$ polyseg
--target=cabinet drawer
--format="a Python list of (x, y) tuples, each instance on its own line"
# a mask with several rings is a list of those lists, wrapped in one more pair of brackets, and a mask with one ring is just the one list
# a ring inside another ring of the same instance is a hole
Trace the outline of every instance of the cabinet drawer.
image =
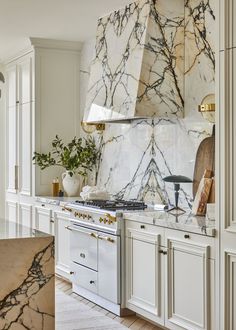
[(145, 232), (146, 234), (161, 235), (159, 244), (162, 245), (164, 244), (164, 239), (163, 241), (164, 235), (164, 228), (148, 224), (144, 223), (126, 220), (125, 223), (126, 233), (126, 237), (129, 237), (130, 235), (130, 231), (135, 231), (139, 232), (142, 236), (142, 232), (145, 236)]
[(215, 257), (215, 238), (207, 236), (200, 235), (192, 233), (181, 231), (169, 229), (165, 229), (165, 240), (164, 245), (169, 248), (171, 246), (168, 246), (170, 241), (173, 240), (180, 241), (186, 244), (192, 245), (192, 244), (196, 245), (209, 246), (209, 257), (214, 259)]
[(97, 289), (97, 272), (87, 268), (83, 266), (81, 266), (73, 262), (71, 264), (71, 269), (73, 273), (72, 277), (72, 281), (73, 283), (82, 287), (92, 292), (97, 294), (98, 290)]

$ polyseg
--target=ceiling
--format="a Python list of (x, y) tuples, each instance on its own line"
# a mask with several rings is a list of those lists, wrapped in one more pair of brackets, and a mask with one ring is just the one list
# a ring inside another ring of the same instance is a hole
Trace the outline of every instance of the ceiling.
[(30, 45), (28, 37), (35, 37), (73, 41), (83, 41), (93, 37), (96, 32), (96, 25), (98, 17), (103, 16), (114, 10), (121, 8), (128, 3), (132, 2), (132, 0), (0, 0), (0, 62), (4, 61), (10, 56), (26, 48)]

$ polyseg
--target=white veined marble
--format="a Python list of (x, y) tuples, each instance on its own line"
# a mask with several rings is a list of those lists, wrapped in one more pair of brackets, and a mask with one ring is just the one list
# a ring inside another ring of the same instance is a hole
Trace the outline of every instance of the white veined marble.
[[(130, 124), (111, 124), (106, 126), (106, 131), (101, 135), (96, 136), (101, 149), (101, 157), (98, 168), (97, 175), (98, 184), (107, 188), (114, 196), (127, 199), (137, 198), (154, 203), (164, 201), (174, 202), (173, 184), (164, 183), (162, 178), (171, 174), (182, 174), (192, 178), (194, 169), (196, 152), (200, 142), (212, 133), (212, 126), (198, 113), (197, 106), (204, 96), (215, 91), (214, 51), (216, 36), (214, 13), (214, 0), (185, 0), (185, 87), (184, 91), (185, 113), (185, 118), (176, 120), (152, 119), (137, 121)], [(91, 62), (94, 55), (94, 39), (86, 43), (82, 52), (81, 87), (84, 92), (88, 83)], [(192, 197), (192, 184), (183, 184), (180, 196), (180, 206), (190, 206)], [(81, 95), (81, 110), (85, 109), (85, 95)]]

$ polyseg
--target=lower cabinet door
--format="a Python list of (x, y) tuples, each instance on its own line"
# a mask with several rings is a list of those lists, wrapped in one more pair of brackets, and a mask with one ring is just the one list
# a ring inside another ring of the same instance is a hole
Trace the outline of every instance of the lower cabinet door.
[(36, 229), (45, 233), (52, 234), (54, 234), (54, 224), (52, 218), (52, 210), (49, 209), (44, 207), (35, 207), (35, 225)]
[(6, 201), (6, 217), (9, 221), (13, 222), (18, 223), (18, 203), (14, 201)]
[(56, 266), (56, 270), (57, 274), (58, 274), (65, 277), (69, 279), (71, 279), (70, 270), (70, 263), (69, 242), (69, 230), (66, 229), (69, 223), (68, 217), (64, 216), (63, 215), (59, 213), (55, 213), (55, 248)]
[(214, 329), (211, 323), (211, 315), (212, 311), (211, 304), (211, 299), (214, 300), (214, 292), (211, 292), (213, 285), (211, 285), (211, 278), (213, 281), (214, 265), (214, 260), (208, 259), (209, 246), (183, 241), (173, 238), (167, 236), (167, 241), (168, 251), (166, 263), (166, 288), (165, 293), (166, 309), (165, 326), (169, 329), (177, 330), (181, 329), (192, 330), (205, 330)]
[(24, 226), (28, 227), (32, 227), (32, 205), (23, 203), (20, 203), (19, 206), (19, 223)]
[(99, 232), (98, 233), (98, 292), (100, 296), (112, 302), (119, 304), (120, 302), (120, 237)]
[(141, 232), (129, 228), (126, 232), (126, 286), (126, 306), (130, 309), (162, 325), (164, 324), (164, 314), (163, 293), (164, 295), (163, 275), (162, 264), (164, 255), (160, 255), (160, 248), (159, 244), (160, 240), (160, 235), (156, 234)]

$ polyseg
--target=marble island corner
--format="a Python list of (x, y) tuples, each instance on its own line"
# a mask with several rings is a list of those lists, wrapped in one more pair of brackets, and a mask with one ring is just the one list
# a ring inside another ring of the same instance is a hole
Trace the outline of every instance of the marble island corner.
[(1, 219), (0, 222), (0, 279), (2, 284), (0, 288), (0, 329), (12, 330), (17, 329), (28, 329), (53, 330), (55, 327), (55, 296), (54, 243), (54, 237), (29, 227)]

